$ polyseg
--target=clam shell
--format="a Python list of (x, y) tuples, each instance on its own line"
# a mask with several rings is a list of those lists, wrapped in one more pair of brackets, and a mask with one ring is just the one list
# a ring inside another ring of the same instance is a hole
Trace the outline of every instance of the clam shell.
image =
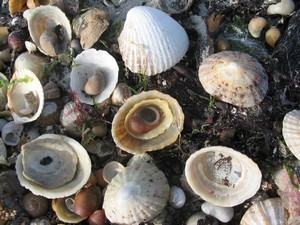
[[(86, 151), (78, 142), (71, 138), (65, 136), (52, 134), (45, 134), (22, 146), (22, 152), (17, 156), (16, 167), (17, 174), (21, 185), (28, 189), (33, 193), (37, 195), (41, 195), (49, 199), (66, 197), (75, 193), (83, 187), (89, 178), (91, 173), (91, 162), (89, 156)], [(76, 169), (74, 176), (70, 175), (68, 171), (69, 170), (66, 165), (70, 165), (69, 161), (71, 157), (63, 157), (65, 156), (57, 152), (57, 144), (53, 144), (53, 142), (62, 143), (72, 149), (77, 158)], [(29, 151), (34, 151), (28, 154), (24, 150)], [(58, 183), (55, 178), (59, 179)], [(34, 159), (38, 161), (36, 164)], [(43, 167), (43, 163), (47, 165)], [(35, 151), (39, 149), (42, 151)], [(27, 163), (31, 163), (28, 166)], [(56, 166), (56, 169), (52, 168)], [(50, 182), (51, 180), (55, 183)]]
[(179, 62), (188, 50), (189, 40), (187, 35), (183, 27), (166, 13), (154, 8), (146, 6), (139, 6), (133, 8), (128, 11), (125, 23), (122, 31), (118, 39), (120, 52), (127, 68), (134, 73), (140, 73), (148, 75), (148, 76), (157, 74), (167, 70)]
[(199, 68), (198, 73), (199, 79), (206, 92), (220, 100), (240, 107), (251, 107), (261, 102), (265, 97), (268, 87), (268, 77), (262, 65), (253, 57), (245, 53), (234, 51), (223, 51), (209, 56), (202, 63)]
[[(109, 98), (117, 84), (118, 80), (118, 76), (119, 68), (117, 63), (115, 59), (106, 51), (93, 49), (89, 49), (84, 51), (80, 54), (74, 59), (75, 65), (72, 69), (70, 76), (71, 79), (70, 84), (71, 89), (78, 95), (80, 102), (92, 105), (95, 104), (100, 103)], [(94, 74), (96, 70), (100, 70), (105, 77), (105, 82), (106, 84), (104, 90), (100, 93), (96, 95), (91, 96), (84, 93), (84, 87), (89, 78)]]
[(241, 220), (240, 225), (282, 225), (287, 224), (286, 219), (288, 217), (288, 213), (287, 212), (284, 208), (283, 204), (280, 198), (270, 198), (263, 201), (261, 201), (253, 205), (248, 209), (244, 215)]
[(9, 89), (7, 93), (8, 107), (14, 119), (15, 123), (26, 123), (34, 121), (39, 117), (42, 111), (44, 104), (44, 95), (43, 88), (40, 81), (35, 74), (31, 71), (27, 69), (20, 69), (15, 72), (12, 77), (10, 83), (14, 84), (11, 89)]
[(227, 207), (235, 206), (242, 203), (254, 195), (260, 187), (261, 179), (262, 175), (256, 163), (255, 163), (245, 155), (228, 147), (217, 146), (201, 148), (190, 156), (186, 163), (185, 170), (185, 175), (188, 183), (192, 190), (204, 200), (218, 206)]
[(45, 49), (43, 49), (40, 42), (40, 38), (42, 34), (46, 31), (53, 31), (57, 26), (61, 26), (61, 30), (59, 36), (59, 40), (56, 44), (58, 45), (58, 54), (62, 53), (67, 49), (68, 45), (71, 40), (72, 35), (71, 26), (69, 21), (65, 14), (56, 6), (47, 5), (45, 6), (41, 6), (31, 9), (26, 10), (23, 14), (23, 17), (28, 21), (28, 27), (31, 38), (38, 48), (43, 54), (52, 56), (56, 56), (57, 54), (53, 54)]
[[(112, 135), (115, 142), (118, 147), (126, 151), (134, 154), (157, 150), (161, 149), (175, 142), (183, 128), (184, 116), (181, 108), (176, 99), (175, 99), (168, 95), (155, 90), (144, 92), (139, 94), (132, 96), (121, 106), (114, 118), (112, 124)], [(126, 125), (126, 122), (128, 114), (133, 114), (138, 109), (134, 106), (138, 104), (139, 108), (143, 107), (147, 107), (150, 103), (161, 111), (163, 127), (159, 125), (151, 129), (148, 132), (133, 136)], [(163, 119), (167, 117), (167, 122)], [(161, 108), (162, 102), (163, 106)]]
[(104, 197), (103, 208), (105, 211), (106, 216), (112, 223), (123, 224), (136, 224), (150, 220), (160, 213), (166, 205), (168, 200), (170, 187), (166, 178), (162, 171), (159, 170), (155, 165), (145, 162), (138, 161), (140, 162), (127, 167), (115, 176), (108, 185)]

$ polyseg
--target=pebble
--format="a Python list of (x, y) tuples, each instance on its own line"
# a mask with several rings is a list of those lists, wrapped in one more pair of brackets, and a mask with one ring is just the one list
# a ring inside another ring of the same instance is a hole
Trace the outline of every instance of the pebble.
[(203, 212), (216, 218), (220, 221), (226, 223), (230, 221), (233, 217), (234, 213), (234, 209), (231, 207), (223, 207), (214, 205), (208, 202), (204, 202), (201, 206), (201, 208)]

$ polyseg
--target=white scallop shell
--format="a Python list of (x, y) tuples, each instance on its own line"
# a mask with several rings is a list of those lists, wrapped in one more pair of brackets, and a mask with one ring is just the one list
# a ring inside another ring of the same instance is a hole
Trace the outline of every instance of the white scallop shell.
[(155, 165), (145, 162), (139, 161), (127, 167), (121, 172), (116, 175), (108, 185), (105, 193), (103, 206), (106, 216), (112, 223), (123, 224), (137, 224), (144, 221), (149, 221), (161, 212), (166, 205), (168, 200), (170, 187), (169, 188), (168, 182), (164, 174)]
[(167, 14), (157, 9), (146, 6), (140, 6), (132, 8), (128, 11), (125, 23), (122, 31), (118, 39), (120, 52), (125, 63), (125, 66), (129, 68), (132, 72), (145, 74), (150, 76), (160, 73), (169, 69), (181, 60), (188, 49), (189, 41), (187, 34), (181, 25)]
[(300, 110), (295, 109), (289, 112), (284, 116), (282, 128), (282, 134), (285, 142), (290, 150), (297, 159), (300, 160)]
[[(40, 115), (42, 111), (44, 104), (44, 93), (43, 88), (41, 83), (35, 74), (31, 71), (27, 69), (20, 69), (14, 73), (10, 82), (16, 82), (12, 87), (12, 88), (8, 90), (7, 94), (8, 102), (8, 107), (15, 122), (20, 124), (35, 121)], [(31, 94), (30, 99), (26, 98), (27, 94)], [(33, 100), (36, 103), (32, 103)], [(34, 110), (30, 109), (33, 107)], [(34, 106), (31, 105), (37, 104)], [(29, 112), (26, 111), (29, 110)]]
[[(34, 143), (35, 140), (43, 140), (47, 141), (47, 139), (57, 140), (62, 141), (71, 146), (74, 151), (77, 155), (78, 159), (77, 168), (74, 176), (72, 180), (58, 187), (54, 188), (50, 188), (44, 187), (26, 178), (23, 173), (24, 168), (24, 164), (23, 155), (23, 149), (19, 155), (18, 155), (16, 163), (16, 169), (19, 181), (20, 181), (21, 185), (30, 190), (33, 194), (44, 196), (49, 199), (66, 197), (71, 195), (75, 193), (83, 187), (89, 178), (91, 173), (91, 162), (88, 154), (84, 148), (75, 140), (66, 136), (59, 135), (53, 134), (44, 134), (33, 141), (28, 143)], [(44, 171), (39, 172), (47, 174), (46, 170)], [(51, 147), (45, 150), (51, 151)], [(61, 171), (62, 177), (64, 171)]]
[[(71, 89), (78, 95), (80, 102), (92, 105), (95, 104), (100, 103), (109, 98), (115, 88), (118, 81), (118, 75), (119, 69), (118, 65), (116, 61), (107, 51), (93, 49), (89, 49), (84, 51), (80, 54), (74, 59), (75, 65), (72, 69), (70, 76), (71, 79), (70, 84)], [(106, 79), (106, 84), (105, 88), (101, 93), (94, 96), (88, 95), (83, 92), (85, 84), (88, 80), (94, 73), (95, 69), (99, 69), (104, 75)]]
[(261, 179), (262, 175), (256, 163), (245, 155), (228, 147), (218, 146), (201, 148), (190, 156), (186, 163), (185, 170), (185, 175), (188, 183), (194, 192), (204, 200), (218, 206), (229, 207), (235, 206), (242, 203), (254, 195), (260, 187)]

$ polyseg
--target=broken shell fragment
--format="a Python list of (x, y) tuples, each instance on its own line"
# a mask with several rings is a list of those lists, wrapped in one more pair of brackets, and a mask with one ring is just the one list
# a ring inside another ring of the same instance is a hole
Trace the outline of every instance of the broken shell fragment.
[(253, 57), (245, 53), (234, 51), (223, 51), (211, 55), (205, 59), (200, 66), (198, 72), (199, 79), (206, 92), (220, 100), (240, 107), (251, 107), (260, 103), (265, 97), (268, 87), (268, 77), (262, 65)]
[(293, 0), (280, 0), (282, 1), (276, 4), (273, 4), (268, 7), (267, 12), (268, 15), (278, 14), (283, 15), (288, 15), (292, 13), (295, 9), (295, 5)]
[(273, 48), (275, 47), (275, 45), (279, 39), (281, 35), (281, 31), (277, 28), (276, 27), (272, 27), (270, 28), (269, 28), (265, 34), (265, 40), (267, 44)]
[(52, 134), (44, 134), (36, 139), (21, 146), (21, 153), (18, 155), (16, 163), (16, 169), (19, 180), (22, 186), (29, 189), (35, 194), (44, 196), (48, 198), (60, 198), (71, 195), (75, 193), (82, 188), (89, 178), (91, 173), (91, 161), (86, 151), (78, 142), (71, 138), (65, 136)]
[(111, 161), (104, 166), (103, 171), (103, 176), (104, 180), (108, 183), (110, 183), (113, 178), (119, 173), (123, 171), (125, 167), (120, 163), (116, 161)]
[(251, 19), (248, 25), (248, 29), (250, 33), (254, 38), (258, 38), (259, 37), (261, 32), (264, 27), (266, 27), (267, 23), (267, 20), (265, 18), (261, 17), (255, 17)]
[(176, 99), (175, 99), (168, 95), (155, 90), (152, 90), (135, 95), (127, 99), (127, 100), (121, 107), (115, 116), (112, 123), (112, 136), (117, 146), (126, 151), (134, 154), (157, 150), (161, 149), (171, 144), (177, 140), (178, 136), (183, 129), (184, 115), (181, 108)]
[(192, 190), (204, 200), (218, 206), (227, 207), (235, 206), (242, 203), (256, 193), (260, 187), (261, 179), (262, 175), (256, 163), (255, 163), (245, 155), (228, 147), (218, 146), (209, 147), (203, 148), (192, 154), (186, 162), (185, 171), (185, 175), (188, 183)]
[(132, 8), (128, 11), (125, 23), (122, 31), (118, 39), (119, 47), (125, 65), (131, 72), (145, 74), (149, 76), (157, 74), (167, 70), (179, 62), (188, 50), (189, 42), (187, 34), (182, 26), (167, 14), (155, 8), (144, 6), (140, 6)]
[(113, 92), (111, 98), (112, 103), (119, 106), (123, 105), (126, 100), (133, 95), (132, 94), (130, 87), (125, 83), (120, 83), (116, 85), (116, 87)]
[(74, 61), (76, 65), (72, 69), (70, 77), (71, 78), (70, 85), (71, 89), (78, 95), (80, 102), (92, 105), (95, 104), (100, 103), (109, 98), (113, 91), (117, 83), (118, 79), (118, 74), (119, 68), (117, 63), (115, 59), (106, 51), (93, 49), (89, 49), (84, 51), (75, 58)]

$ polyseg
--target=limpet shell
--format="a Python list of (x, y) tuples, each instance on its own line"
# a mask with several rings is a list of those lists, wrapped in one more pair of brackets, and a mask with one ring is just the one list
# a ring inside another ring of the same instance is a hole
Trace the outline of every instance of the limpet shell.
[(118, 147), (130, 153), (134, 154), (157, 150), (164, 148), (166, 146), (171, 144), (177, 140), (178, 136), (183, 129), (184, 115), (181, 108), (176, 99), (175, 99), (168, 95), (155, 90), (152, 90), (132, 96), (121, 106), (114, 118), (112, 124), (112, 135), (115, 142)]
[(24, 128), (23, 124), (17, 124), (13, 121), (10, 121), (4, 125), (2, 129), (1, 134), (2, 139), (5, 144), (11, 146), (15, 146), (20, 142), (21, 136), (22, 133)]
[(255, 163), (245, 155), (228, 147), (220, 146), (201, 148), (190, 156), (186, 163), (185, 170), (185, 175), (188, 183), (192, 190), (204, 200), (218, 206), (227, 207), (232, 207), (242, 203), (254, 195), (260, 187), (261, 179), (262, 175), (256, 163)]
[(260, 103), (265, 97), (268, 87), (268, 77), (262, 65), (253, 57), (245, 53), (234, 51), (223, 51), (211, 55), (205, 59), (200, 66), (198, 72), (199, 79), (206, 92), (220, 100), (239, 107), (251, 107)]
[(145, 74), (149, 76), (160, 73), (169, 69), (181, 60), (187, 51), (189, 46), (189, 40), (187, 34), (181, 25), (167, 14), (157, 9), (146, 6), (137, 6), (128, 11), (125, 23), (122, 31), (118, 39), (119, 47), (125, 65), (131, 72)]

